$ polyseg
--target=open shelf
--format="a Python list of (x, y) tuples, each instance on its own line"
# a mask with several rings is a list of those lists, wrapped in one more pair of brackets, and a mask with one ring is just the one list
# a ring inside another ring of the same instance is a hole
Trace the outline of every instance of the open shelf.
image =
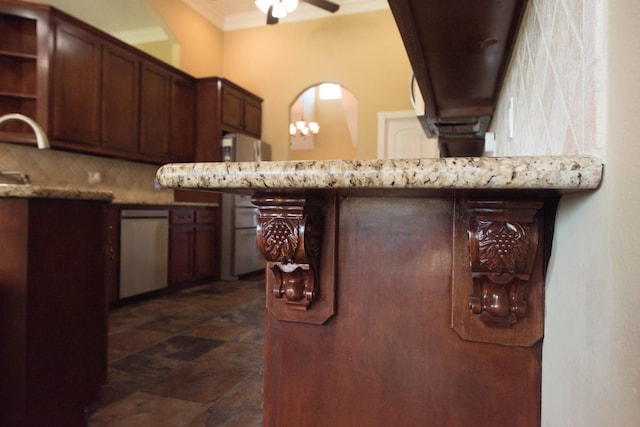
[[(38, 54), (37, 19), (0, 13), (0, 76), (0, 115), (12, 113), (19, 113), (27, 116), (35, 120), (38, 100)], [(0, 142), (6, 142), (32, 144), (36, 141), (29, 126), (19, 121), (10, 120), (0, 125)]]
[(34, 19), (4, 14), (0, 14), (0, 33), (2, 36), (0, 39), (0, 51), (14, 52), (18, 54), (24, 54), (37, 55), (37, 21)]

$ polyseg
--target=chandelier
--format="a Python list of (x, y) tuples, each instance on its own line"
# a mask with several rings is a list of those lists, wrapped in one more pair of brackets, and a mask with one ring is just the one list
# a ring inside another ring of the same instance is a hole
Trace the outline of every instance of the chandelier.
[(271, 15), (275, 18), (283, 18), (289, 13), (293, 12), (297, 8), (298, 4), (298, 0), (256, 0), (255, 3), (256, 5), (263, 13), (268, 14), (271, 8)]
[(306, 136), (310, 134), (317, 134), (320, 128), (318, 122), (310, 122), (308, 123), (303, 120), (299, 120), (294, 123), (290, 124), (289, 132), (291, 136)]

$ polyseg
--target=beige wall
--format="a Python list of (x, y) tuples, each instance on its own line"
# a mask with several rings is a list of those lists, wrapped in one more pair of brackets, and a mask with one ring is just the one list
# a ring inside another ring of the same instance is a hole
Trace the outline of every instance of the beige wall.
[(382, 111), (406, 110), (411, 108), (408, 93), (408, 84), (411, 72), (408, 59), (391, 13), (387, 10), (355, 15), (339, 16), (313, 21), (281, 24), (226, 32), (224, 39), (224, 76), (253, 92), (263, 98), (263, 139), (272, 145), (273, 160), (285, 160), (289, 158), (288, 143), (289, 106), (303, 90), (318, 83), (328, 81), (338, 83), (354, 94), (359, 103), (358, 125), (359, 129), (357, 154), (358, 158), (375, 158), (377, 146), (377, 112)]
[(138, 49), (164, 62), (172, 65), (175, 67), (179, 68), (180, 60), (180, 48), (176, 43), (165, 41), (158, 41), (154, 42), (136, 43), (134, 46)]
[(145, 0), (164, 20), (179, 43), (180, 53), (180, 61), (177, 67), (196, 77), (205, 77), (219, 75), (223, 70), (222, 64), (223, 32), (201, 16), (183, 2), (174, 0)]
[(289, 155), (289, 160), (318, 160), (341, 159), (357, 159), (357, 149), (352, 142), (347, 120), (341, 99), (327, 100), (316, 101), (315, 114), (312, 119), (324, 124), (318, 134), (313, 136), (315, 143), (315, 149), (294, 150), (290, 150)]
[[(640, 206), (640, 189), (638, 175), (640, 147), (636, 140), (640, 130), (638, 95), (640, 91), (640, 46), (637, 41), (639, 36), (640, 4), (635, 0), (540, 0), (530, 3), (492, 127), (498, 139), (497, 155), (588, 154), (602, 158), (606, 164), (602, 187), (592, 194), (563, 196), (558, 211), (552, 256), (547, 275), (543, 356), (542, 425), (547, 426), (633, 426), (640, 420), (640, 365), (636, 358), (640, 352), (639, 313), (640, 289), (636, 282), (640, 274), (640, 226), (634, 215)], [(507, 138), (507, 101), (512, 95), (515, 102), (514, 138)]]

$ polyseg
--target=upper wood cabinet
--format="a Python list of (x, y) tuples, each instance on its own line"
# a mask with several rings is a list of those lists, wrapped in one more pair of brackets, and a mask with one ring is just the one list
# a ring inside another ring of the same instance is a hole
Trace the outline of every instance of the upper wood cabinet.
[(484, 142), (484, 136), (492, 117), (527, 0), (489, 0), (478, 2), (471, 2), (464, 0), (389, 0), (389, 4), (404, 43), (416, 80), (425, 103), (424, 111), (419, 118), (428, 136), (439, 138), (441, 152), (445, 155), (477, 155), (481, 153)]
[(102, 86), (102, 93), (109, 96), (102, 96), (101, 138), (103, 146), (108, 149), (132, 154), (138, 152), (139, 136), (139, 127), (140, 119), (139, 115), (140, 91), (140, 71), (139, 58), (127, 50), (111, 44), (106, 44), (103, 49)]
[(53, 92), (51, 115), (53, 125), (50, 134), (52, 141), (60, 141), (64, 144), (100, 145), (100, 127), (99, 123), (102, 42), (99, 37), (78, 27), (61, 22), (55, 24), (54, 34), (53, 69), (53, 80), (52, 84)]
[(140, 151), (142, 155), (157, 159), (161, 162), (169, 158), (169, 116), (170, 94), (170, 76), (160, 68), (149, 63), (144, 63), (141, 69), (141, 92)]
[(198, 78), (197, 85), (196, 116), (196, 161), (218, 161), (222, 160), (221, 151), (221, 139), (223, 133), (232, 133), (237, 132), (246, 134), (257, 138), (261, 138), (262, 99), (228, 80), (220, 77)]
[(262, 99), (229, 81), (225, 79), (219, 78), (219, 87), (221, 103), (220, 119), (225, 130), (232, 132), (237, 131), (260, 138), (261, 132), (261, 109)]
[(196, 119), (195, 109), (196, 101), (196, 86), (193, 80), (177, 76), (173, 76), (171, 80), (170, 97), (170, 158), (179, 162), (194, 161), (195, 151)]
[[(195, 101), (196, 79), (50, 6), (22, 2), (14, 0), (0, 0), (0, 30), (4, 34), (0, 39), (0, 114), (19, 112), (37, 121), (48, 134), (52, 147), (152, 163), (164, 163), (172, 161), (193, 161), (195, 152)], [(9, 122), (0, 129), (0, 141), (33, 143), (35, 139), (30, 128), (19, 122)]]

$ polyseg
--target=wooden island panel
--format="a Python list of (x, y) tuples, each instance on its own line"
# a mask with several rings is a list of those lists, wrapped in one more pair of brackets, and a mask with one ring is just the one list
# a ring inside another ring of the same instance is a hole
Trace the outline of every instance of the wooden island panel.
[(99, 201), (16, 198), (0, 198), (0, 237), (3, 247), (0, 264), (0, 377), (0, 424), (4, 427), (29, 427), (52, 426), (79, 427), (85, 425), (85, 411), (88, 405), (99, 398), (100, 388), (106, 381), (107, 349), (107, 295), (105, 281), (105, 251), (103, 221), (105, 203)]
[[(454, 198), (354, 198), (340, 201), (337, 245), (336, 314), (322, 325), (278, 320), (269, 312), (266, 316), (265, 390), (265, 426), (303, 425), (308, 426), (479, 426), (502, 425), (535, 426), (540, 424), (541, 342), (529, 347), (520, 347), (464, 341), (451, 326), (451, 285), (452, 281)], [(267, 293), (272, 292), (274, 276), (267, 274)]]

